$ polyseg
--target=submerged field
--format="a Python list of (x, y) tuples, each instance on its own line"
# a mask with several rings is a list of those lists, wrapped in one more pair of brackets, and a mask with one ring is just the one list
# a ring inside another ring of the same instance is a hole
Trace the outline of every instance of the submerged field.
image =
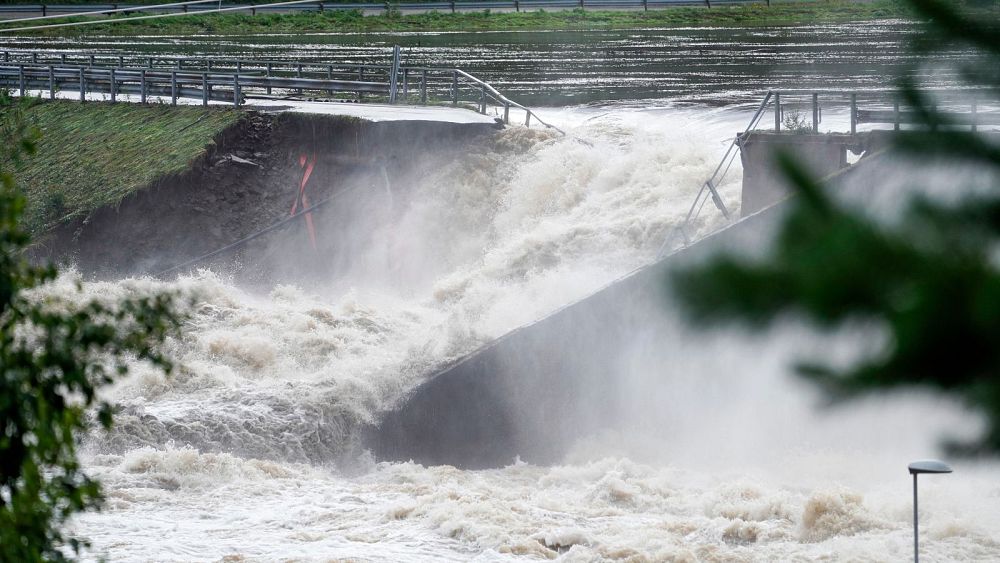
[(396, 10), (380, 15), (365, 16), (358, 10), (258, 15), (240, 14), (196, 15), (78, 27), (48, 29), (29, 33), (57, 36), (95, 34), (128, 35), (151, 34), (155, 35), (232, 34), (316, 32), (442, 31), (487, 30), (652, 28), (678, 26), (779, 25), (809, 24), (913, 17), (905, 3), (898, 0), (876, 0), (869, 2), (855, 2), (847, 0), (819, 0), (808, 2), (782, 3), (769, 6), (763, 2), (749, 5), (704, 7), (683, 7), (642, 11), (596, 11), (579, 9), (568, 11), (547, 12), (543, 10), (517, 13), (448, 13), (438, 12), (405, 15)]

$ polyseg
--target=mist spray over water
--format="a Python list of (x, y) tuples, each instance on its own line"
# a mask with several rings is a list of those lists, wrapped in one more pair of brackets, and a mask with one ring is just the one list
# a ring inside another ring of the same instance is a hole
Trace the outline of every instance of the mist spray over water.
[[(144, 279), (84, 284), (84, 297), (173, 290), (195, 298), (183, 336), (167, 344), (180, 367), (169, 379), (141, 369), (108, 391), (123, 409), (111, 434), (91, 436), (89, 465), (109, 490), (109, 508), (78, 520), (79, 531), (120, 560), (216, 560), (235, 553), (258, 559), (369, 556), (376, 559), (498, 559), (560, 556), (568, 560), (620, 559), (683, 560), (781, 559), (838, 555), (866, 559), (905, 554), (909, 547), (908, 496), (894, 494), (893, 463), (900, 463), (899, 487), (907, 487), (901, 456), (927, 453), (936, 439), (933, 428), (913, 428), (915, 415), (958, 428), (976, 427), (954, 405), (919, 396), (871, 402), (828, 414), (815, 412), (816, 394), (788, 373), (788, 359), (821, 348), (834, 356), (856, 354), (856, 334), (817, 338), (792, 321), (764, 337), (729, 330), (694, 335), (669, 311), (649, 310), (644, 336), (616, 354), (622, 382), (619, 410), (591, 413), (615, 423), (616, 430), (580, 438), (561, 466), (539, 467), (512, 461), (509, 467), (486, 471), (373, 462), (359, 452), (354, 431), (391, 407), (436, 369), (525, 323), (530, 323), (653, 261), (667, 231), (678, 223), (744, 117), (672, 110), (630, 111), (566, 110), (556, 117), (571, 131), (565, 139), (513, 128), (499, 134), (493, 150), (466, 154), (393, 193), (391, 212), (351, 246), (359, 251), (351, 266), (327, 286), (278, 285), (265, 292), (244, 290), (209, 270), (166, 282)], [(924, 495), (935, 509), (928, 526), (940, 558), (985, 559), (996, 552), (1000, 489), (983, 478), (995, 469), (986, 465), (965, 480), (930, 484)], [(738, 208), (738, 174), (719, 188), (730, 210)], [(722, 223), (717, 214), (705, 212), (694, 230), (705, 234)], [(557, 350), (577, 354), (609, 351)]]

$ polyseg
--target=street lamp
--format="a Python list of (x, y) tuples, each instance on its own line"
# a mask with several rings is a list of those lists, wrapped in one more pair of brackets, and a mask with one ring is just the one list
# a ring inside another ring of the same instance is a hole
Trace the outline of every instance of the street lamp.
[(917, 478), (920, 473), (935, 474), (951, 473), (953, 469), (945, 463), (937, 460), (919, 460), (909, 464), (908, 468), (909, 472), (913, 477), (913, 504), (914, 526), (914, 562), (919, 563), (918, 505)]

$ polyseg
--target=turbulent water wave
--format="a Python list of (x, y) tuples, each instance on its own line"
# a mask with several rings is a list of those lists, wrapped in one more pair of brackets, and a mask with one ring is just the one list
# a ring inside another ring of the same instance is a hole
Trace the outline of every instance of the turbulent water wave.
[[(837, 428), (816, 423), (799, 388), (786, 382), (775, 352), (766, 374), (740, 372), (721, 350), (735, 349), (726, 342), (702, 346), (678, 336), (674, 345), (701, 356), (677, 360), (695, 375), (700, 361), (722, 378), (708, 387), (695, 377), (671, 383), (672, 394), (644, 407), (673, 411), (674, 423), (650, 445), (640, 434), (586, 437), (561, 466), (545, 468), (518, 463), (488, 472), (374, 462), (357, 447), (355, 431), (392, 406), (437, 368), (526, 323), (532, 322), (652, 261), (670, 228), (678, 224), (743, 118), (672, 111), (563, 110), (555, 117), (570, 135), (557, 137), (516, 128), (505, 131), (490, 148), (445, 163), (392, 200), (384, 222), (363, 242), (351, 268), (325, 286), (277, 286), (264, 293), (241, 289), (218, 273), (206, 271), (168, 281), (141, 279), (86, 283), (76, 295), (71, 272), (47, 290), (66, 298), (102, 298), (175, 290), (191, 303), (184, 335), (166, 344), (179, 369), (168, 378), (142, 366), (106, 392), (121, 408), (114, 431), (88, 438), (88, 468), (106, 484), (108, 507), (77, 519), (76, 529), (113, 560), (141, 561), (284, 560), (504, 560), (508, 559), (729, 561), (810, 558), (896, 559), (908, 555), (908, 512), (907, 480), (889, 478), (875, 440), (850, 456), (851, 447), (799, 456), (803, 434), (837, 436)], [(997, 553), (1000, 494), (986, 467), (974, 479), (926, 484), (934, 558), (986, 560)], [(767, 443), (768, 471), (718, 463), (747, 459), (747, 455), (696, 457), (694, 451), (746, 453)], [(737, 175), (720, 189), (730, 209), (739, 208)], [(705, 233), (722, 222), (708, 209), (693, 229)], [(951, 407), (919, 403), (896, 413), (941, 412)], [(779, 404), (786, 417), (766, 416), (763, 406)], [(926, 435), (905, 448), (907, 453), (932, 442)], [(844, 478), (838, 463), (855, 469)], [(850, 435), (864, 435), (859, 422)]]
[[(434, 370), (517, 327), (533, 321), (652, 260), (669, 227), (678, 223), (717, 155), (703, 133), (684, 128), (688, 121), (664, 113), (651, 125), (642, 123), (642, 115), (602, 116), (580, 123), (566, 139), (513, 127), (502, 134), (488, 151), (468, 155), (441, 167), (392, 203), (400, 207), (362, 244), (351, 269), (327, 286), (279, 286), (264, 294), (247, 292), (208, 270), (170, 282), (141, 279), (87, 283), (80, 298), (176, 290), (195, 302), (182, 337), (168, 344), (179, 368), (169, 379), (142, 369), (111, 392), (122, 410), (111, 436), (93, 438), (96, 451), (118, 454), (138, 447), (158, 447), (172, 440), (204, 451), (297, 462), (330, 462), (354, 453), (353, 429), (371, 421)], [(68, 275), (52, 291), (69, 296), (73, 275)]]
[[(440, 560), (481, 561), (557, 559), (564, 561), (646, 561), (901, 560), (911, 556), (910, 508), (906, 478), (864, 486), (777, 484), (735, 471), (706, 474), (663, 465), (646, 465), (615, 457), (547, 468), (521, 464), (488, 471), (461, 471), (448, 466), (424, 467), (410, 463), (381, 464), (360, 477), (342, 478), (308, 465), (282, 464), (243, 459), (224, 454), (201, 454), (189, 448), (140, 449), (123, 456), (101, 456), (92, 460), (92, 469), (104, 482), (110, 497), (104, 513), (84, 516), (78, 525), (118, 560), (192, 561), (353, 560), (386, 561)], [(994, 533), (999, 490), (989, 473), (968, 474), (958, 486), (943, 487), (939, 480), (923, 483), (923, 500), (935, 509), (924, 514), (925, 558), (937, 560), (990, 561), (1000, 548)]]

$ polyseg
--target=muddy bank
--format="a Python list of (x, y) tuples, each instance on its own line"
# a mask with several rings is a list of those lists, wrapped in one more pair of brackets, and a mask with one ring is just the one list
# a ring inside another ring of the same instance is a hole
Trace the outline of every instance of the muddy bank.
[[(373, 122), (334, 116), (249, 113), (236, 124), (219, 134), (206, 152), (181, 174), (161, 178), (112, 207), (102, 208), (84, 218), (63, 224), (41, 240), (34, 257), (74, 265), (87, 277), (105, 278), (159, 273), (183, 264), (168, 275), (205, 267), (228, 273), (241, 280), (262, 283), (330, 274), (350, 258), (350, 243), (363, 239), (368, 218), (391, 213), (392, 204), (414, 179), (468, 151), (480, 150), (496, 130), (493, 125), (428, 122)], [(191, 264), (185, 263), (239, 241), (290, 217), (294, 213), (319, 205), (311, 213), (296, 217), (263, 236), (214, 257)]]

